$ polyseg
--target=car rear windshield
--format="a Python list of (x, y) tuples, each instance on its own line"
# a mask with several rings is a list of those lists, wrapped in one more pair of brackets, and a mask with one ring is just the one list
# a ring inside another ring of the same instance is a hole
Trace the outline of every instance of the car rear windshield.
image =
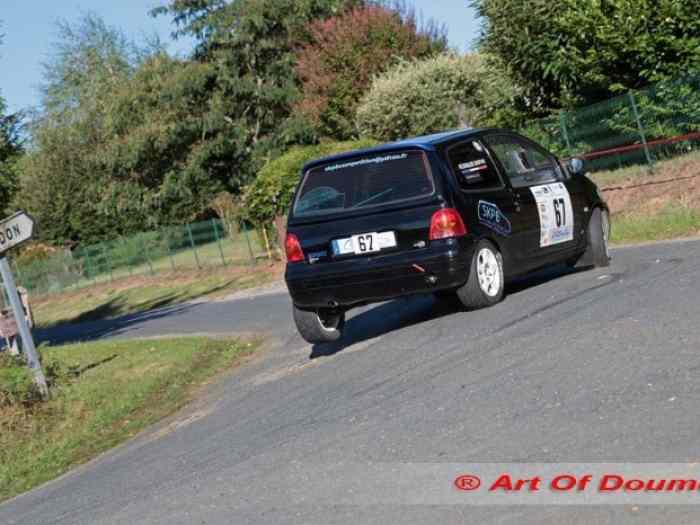
[(313, 168), (306, 173), (298, 192), (293, 211), (294, 217), (341, 213), (347, 211), (390, 204), (433, 194), (435, 189), (425, 152), (410, 150), (388, 153), (374, 154), (321, 165)]

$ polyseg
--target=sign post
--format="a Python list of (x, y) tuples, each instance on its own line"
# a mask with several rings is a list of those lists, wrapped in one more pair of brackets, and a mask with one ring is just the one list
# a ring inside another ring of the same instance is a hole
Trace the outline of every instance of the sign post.
[(34, 380), (43, 397), (48, 397), (48, 388), (46, 380), (32, 336), (25, 315), (23, 305), (19, 297), (10, 266), (5, 256), (6, 251), (32, 238), (34, 227), (34, 220), (24, 212), (19, 212), (14, 215), (0, 222), (0, 272), (11, 307), (28, 364), (34, 375)]

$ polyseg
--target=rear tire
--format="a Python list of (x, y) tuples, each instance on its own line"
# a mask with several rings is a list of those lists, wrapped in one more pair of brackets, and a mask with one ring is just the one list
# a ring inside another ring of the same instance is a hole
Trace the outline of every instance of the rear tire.
[(473, 310), (491, 306), (500, 302), (503, 296), (505, 284), (502, 255), (490, 241), (482, 240), (476, 244), (472, 258), (469, 275), (467, 282), (455, 292), (466, 309)]
[(338, 340), (341, 336), (345, 321), (345, 313), (328, 310), (310, 311), (299, 309), (295, 304), (293, 307), (293, 317), (298, 331), (304, 340), (312, 344), (330, 342)]
[(596, 267), (607, 267), (610, 263), (610, 259), (608, 243), (610, 228), (608, 211), (600, 208), (595, 208), (590, 218), (587, 230), (587, 248), (583, 258), (587, 263)]

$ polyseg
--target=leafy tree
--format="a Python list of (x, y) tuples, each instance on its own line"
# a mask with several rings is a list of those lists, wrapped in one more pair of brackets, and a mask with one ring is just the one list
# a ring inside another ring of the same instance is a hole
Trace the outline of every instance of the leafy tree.
[(0, 96), (0, 213), (4, 215), (7, 214), (9, 204), (17, 188), (17, 163), (23, 150), (20, 135), (21, 115), (17, 114), (6, 114), (6, 108), (4, 100)]
[(200, 62), (209, 64), (214, 68), (215, 80), (211, 94), (211, 109), (217, 121), (222, 119), (228, 124), (208, 133), (210, 140), (226, 144), (225, 148), (215, 148), (237, 171), (240, 181), (250, 180), (267, 159), (278, 154), (288, 144), (313, 140), (302, 120), (291, 117), (291, 109), (299, 94), (294, 68), (296, 46), (308, 39), (308, 26), (312, 20), (321, 19), (340, 11), (348, 0), (235, 0), (228, 2), (217, 0), (173, 0), (168, 5), (151, 11), (154, 15), (169, 14), (177, 26), (176, 35), (189, 35), (199, 39), (195, 57)]
[(524, 86), (531, 113), (542, 113), (555, 108), (590, 103), (605, 99), (622, 90), (639, 88), (649, 83), (676, 77), (700, 67), (700, 20), (697, 2), (682, 0), (598, 0), (592, 1), (564, 0), (560, 2), (545, 0), (472, 0), (472, 5), (485, 21), (480, 42), (481, 49), (500, 57), (517, 84)]
[(99, 157), (108, 138), (108, 116), (115, 106), (114, 92), (130, 78), (139, 60), (134, 48), (119, 31), (108, 27), (96, 15), (88, 14), (76, 24), (59, 23), (59, 39), (53, 47), (54, 53), (46, 64), (41, 113), (29, 124), (32, 140), (30, 151), (22, 160), (20, 167), (20, 189), (17, 196), (18, 203), (36, 216), (39, 223), (39, 235), (43, 240), (59, 243), (69, 240), (95, 240), (125, 232), (123, 223), (130, 218), (125, 215), (99, 213), (98, 205), (109, 182), (108, 174), (100, 169)]
[(173, 59), (162, 52), (145, 60), (128, 80), (112, 93), (113, 106), (104, 123), (108, 138), (94, 158), (95, 163), (108, 180), (100, 208), (107, 214), (127, 214), (136, 220), (140, 228), (191, 221), (207, 211), (213, 194), (240, 185), (235, 156), (229, 154), (233, 148), (225, 131), (230, 127), (223, 115), (212, 108), (211, 93), (216, 76), (212, 65)]
[[(0, 213), (6, 215), (10, 201), (16, 190), (17, 184), (17, 173), (16, 164), (22, 152), (22, 141), (20, 136), (21, 114), (6, 114), (7, 109), (4, 99), (0, 95)], [(0, 34), (0, 44), (2, 44), (2, 34)], [(0, 27), (3, 25), (0, 21)]]
[(298, 55), (296, 71), (302, 82), (303, 96), (296, 109), (311, 122), (322, 136), (329, 136), (338, 139), (347, 139), (357, 135), (354, 120), (356, 108), (360, 98), (369, 86), (373, 76), (386, 70), (399, 59), (426, 57), (446, 49), (445, 31), (431, 23), (420, 29), (412, 12), (398, 7), (388, 7), (371, 3), (355, 7), (328, 19), (315, 21), (311, 26), (311, 42), (303, 46)]
[(119, 31), (108, 27), (95, 15), (88, 15), (76, 24), (62, 24), (56, 53), (47, 65), (42, 113), (32, 125), (34, 147), (24, 163), (20, 201), (38, 217), (44, 239), (56, 243), (68, 240), (91, 242), (165, 225), (190, 221), (207, 212), (212, 194), (229, 189), (239, 189), (244, 180), (238, 165), (247, 162), (249, 156), (237, 141), (236, 131), (218, 99), (212, 95), (217, 78), (214, 64), (173, 59), (156, 47), (140, 50), (126, 40)]
[(361, 134), (373, 137), (379, 140), (394, 140), (405, 137), (430, 133), (458, 127), (491, 125), (502, 126), (512, 125), (518, 116), (514, 108), (516, 92), (508, 80), (498, 73), (483, 56), (475, 54), (461, 56), (451, 52), (422, 60), (403, 61), (388, 71), (375, 77), (369, 90), (361, 101), (357, 110), (357, 126)]

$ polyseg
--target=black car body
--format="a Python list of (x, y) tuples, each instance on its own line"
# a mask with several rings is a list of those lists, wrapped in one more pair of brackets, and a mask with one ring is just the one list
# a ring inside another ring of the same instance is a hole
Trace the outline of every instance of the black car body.
[[(579, 161), (565, 165), (539, 145), (511, 131), (495, 129), (470, 129), (419, 137), (313, 161), (304, 167), (288, 219), (286, 280), (295, 308), (295, 319), (302, 335), (313, 343), (339, 338), (346, 309), (410, 294), (431, 292), (446, 296), (454, 291), (468, 307), (488, 306), (501, 298), (504, 280), (563, 260), (573, 264), (586, 254), (593, 265), (607, 263), (608, 210), (594, 183), (584, 176)], [(492, 291), (483, 284), (487, 276), (499, 281)], [(487, 292), (481, 298), (477, 283)]]

